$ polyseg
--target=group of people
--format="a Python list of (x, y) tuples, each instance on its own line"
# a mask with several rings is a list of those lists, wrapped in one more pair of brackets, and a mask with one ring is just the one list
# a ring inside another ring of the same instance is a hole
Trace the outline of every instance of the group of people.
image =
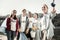
[[(43, 11), (43, 17), (42, 18), (38, 17), (38, 14), (37, 13), (35, 13), (32, 15), (32, 13), (30, 12), (28, 14), (26, 13), (26, 9), (24, 9), (22, 10), (22, 14), (21, 15), (19, 15), (19, 17), (16, 16), (17, 11), (15, 10), (13, 10), (11, 16), (7, 17), (6, 25), (7, 27), (6, 27), (7, 38), (8, 40), (14, 40), (15, 36), (17, 37), (16, 40), (46, 40), (47, 39), (47, 40), (51, 40), (54, 35), (54, 29), (55, 28), (54, 25), (52, 24), (52, 20), (54, 18), (54, 16), (56, 16), (56, 11), (54, 7), (51, 13), (48, 13), (48, 6), (46, 4), (43, 5), (42, 10)], [(42, 34), (44, 34), (42, 35)], [(43, 37), (42, 37), (43, 36)]]

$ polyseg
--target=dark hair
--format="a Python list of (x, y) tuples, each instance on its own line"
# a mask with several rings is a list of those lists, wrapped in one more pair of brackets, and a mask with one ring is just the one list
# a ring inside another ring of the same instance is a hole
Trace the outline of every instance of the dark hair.
[(12, 13), (10, 17), (14, 16), (13, 15)]
[(49, 7), (45, 4), (44, 3), (44, 8), (46, 5), (47, 9)]
[(17, 11), (15, 10), (13, 10), (13, 13), (17, 13)]
[(17, 20), (15, 19), (17, 19), (16, 14), (13, 19)]
[(29, 16), (32, 17), (32, 13), (30, 12), (29, 11)]
[(35, 13), (37, 16), (38, 19), (38, 13)]
[[(16, 20), (17, 19), (16, 15), (14, 15), (13, 19)], [(12, 13), (10, 17), (12, 17), (13, 15)]]
[(27, 10), (25, 9), (23, 9), (22, 12)]

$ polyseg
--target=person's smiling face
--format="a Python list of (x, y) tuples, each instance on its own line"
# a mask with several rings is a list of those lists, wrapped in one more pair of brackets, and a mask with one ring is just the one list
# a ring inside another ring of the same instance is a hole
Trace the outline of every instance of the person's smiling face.
[(48, 7), (45, 3), (42, 8), (42, 11), (45, 13), (49, 12), (48, 11)]

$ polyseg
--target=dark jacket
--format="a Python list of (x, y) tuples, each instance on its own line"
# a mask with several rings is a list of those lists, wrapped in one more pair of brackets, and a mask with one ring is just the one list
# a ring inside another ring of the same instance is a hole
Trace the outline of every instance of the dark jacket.
[[(8, 19), (7, 17), (6, 26), (7, 26), (6, 30), (10, 31), (11, 27), (11, 21), (10, 16)], [(16, 30), (17, 32), (19, 25), (18, 20), (17, 18), (16, 25)]]

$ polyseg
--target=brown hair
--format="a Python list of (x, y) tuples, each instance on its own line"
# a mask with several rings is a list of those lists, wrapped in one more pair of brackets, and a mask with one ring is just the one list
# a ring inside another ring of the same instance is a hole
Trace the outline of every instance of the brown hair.
[(38, 13), (35, 13), (37, 16), (38, 19)]
[(23, 9), (22, 12), (27, 10), (25, 9)]
[(46, 5), (47, 9), (49, 7), (45, 4), (44, 3), (44, 8)]
[(32, 17), (32, 13), (30, 12), (29, 11), (29, 16)]
[(14, 13), (17, 13), (17, 11), (15, 10), (11, 11)]

